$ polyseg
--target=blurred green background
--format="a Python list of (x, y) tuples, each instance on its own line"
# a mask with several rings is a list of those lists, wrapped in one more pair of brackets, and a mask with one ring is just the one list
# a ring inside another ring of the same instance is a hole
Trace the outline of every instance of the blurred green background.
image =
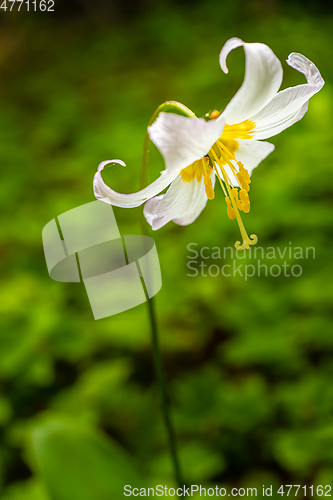
[[(277, 148), (252, 174), (251, 212), (243, 218), (248, 231), (258, 234), (260, 247), (315, 247), (315, 259), (262, 262), (301, 264), (304, 272), (298, 277), (189, 277), (187, 244), (194, 242), (200, 247), (231, 247), (239, 237), (237, 224), (227, 219), (224, 198), (217, 186), (216, 196), (196, 222), (184, 228), (171, 223), (154, 234), (162, 269), (163, 287), (155, 300), (172, 411), (186, 483), (231, 487), (259, 487), (259, 497), (263, 485), (300, 484), (333, 484), (333, 338), (332, 317), (333, 271), (332, 256), (333, 188), (331, 168), (333, 97), (331, 64), (333, 13), (324, 2), (238, 1), (93, 2), (55, 0), (55, 13), (0, 10), (0, 120), (1, 208), (0, 385), (0, 497), (4, 500), (116, 500), (122, 498), (122, 485), (174, 484), (152, 359), (149, 323), (145, 304), (108, 319), (94, 321), (83, 285), (53, 282), (47, 273), (40, 234), (45, 224), (61, 213), (93, 200), (92, 180), (99, 161), (120, 157), (128, 168), (114, 167), (105, 172), (105, 180), (122, 193), (138, 190), (143, 140), (147, 124), (156, 107), (165, 100), (180, 100), (200, 116), (213, 109), (223, 109), (238, 88), (243, 78), (244, 57), (240, 49), (229, 55), (229, 75), (224, 75), (218, 65), (219, 50), (231, 36), (267, 43), (283, 62), (292, 51), (303, 53), (318, 66), (327, 84), (312, 100), (303, 120), (271, 140)], [(132, 210), (114, 209), (122, 234), (140, 234), (141, 207)], [(283, 88), (304, 82), (304, 77), (284, 64)], [(150, 178), (155, 178), (164, 165), (154, 153)]]

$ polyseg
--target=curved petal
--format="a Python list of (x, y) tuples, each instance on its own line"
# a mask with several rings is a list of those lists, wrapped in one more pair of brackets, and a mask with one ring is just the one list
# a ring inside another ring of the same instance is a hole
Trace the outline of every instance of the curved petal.
[(143, 212), (146, 219), (148, 223), (152, 226), (153, 226), (154, 219), (156, 214), (155, 213), (159, 202), (163, 199), (164, 195), (163, 194), (152, 198), (146, 202)]
[(325, 83), (318, 69), (314, 64), (314, 63), (307, 58), (303, 54), (292, 52), (288, 57), (287, 61), (288, 65), (300, 72), (304, 74), (307, 80), (308, 84), (316, 86), (321, 88)]
[(161, 112), (154, 123), (148, 129), (149, 134), (152, 141), (157, 147), (163, 155), (167, 171), (179, 171), (206, 155), (211, 147), (221, 135), (226, 121), (221, 117), (215, 120), (206, 121), (201, 118), (192, 118), (170, 113)]
[[(275, 146), (268, 142), (260, 141), (252, 140), (254, 139), (244, 140), (238, 139), (239, 145), (238, 149), (235, 153), (235, 156), (238, 161), (242, 162), (247, 171), (251, 175), (253, 171), (259, 164), (263, 160), (274, 150)], [(235, 176), (228, 165), (224, 165), (223, 167), (227, 173), (231, 182), (235, 186), (239, 186), (239, 183)]]
[[(207, 201), (207, 197), (205, 191), (205, 186), (202, 179), (199, 183), (194, 179), (192, 182), (184, 182), (179, 175), (172, 183), (166, 194), (149, 200), (144, 207), (144, 214), (148, 222), (152, 227), (153, 230), (157, 230), (172, 220), (174, 222), (180, 225), (187, 225), (193, 222), (200, 214), (206, 205)], [(213, 185), (215, 181), (215, 175), (212, 171), (211, 177)]]
[(221, 51), (220, 56), (220, 64), (223, 71), (228, 74), (228, 69), (226, 63), (226, 59), (230, 51), (238, 47), (243, 46), (246, 58), (245, 75), (243, 83), (241, 87), (227, 106), (222, 115), (226, 120), (229, 125), (235, 124), (244, 121), (262, 109), (273, 97), (278, 91), (282, 82), (282, 77), (283, 73), (281, 64), (279, 60), (267, 45), (260, 43), (246, 43), (237, 38), (232, 38), (226, 42)]
[(108, 160), (100, 163), (97, 171), (94, 177), (93, 184), (94, 194), (96, 198), (112, 205), (120, 207), (132, 208), (141, 205), (149, 199), (153, 197), (164, 189), (174, 180), (178, 173), (172, 172), (162, 171), (160, 177), (145, 188), (137, 192), (130, 194), (125, 194), (119, 193), (113, 190), (107, 185), (105, 183), (102, 178), (101, 172), (107, 164), (114, 163), (126, 166), (124, 162), (120, 160)]
[(287, 61), (290, 66), (304, 74), (307, 79), (307, 84), (300, 85), (286, 89), (280, 92), (258, 113), (250, 118), (256, 125), (253, 134), (255, 138), (262, 139), (268, 138), (277, 134), (302, 118), (307, 110), (307, 104), (309, 99), (323, 87), (324, 82), (317, 67), (308, 59), (303, 55), (296, 53), (291, 53)]

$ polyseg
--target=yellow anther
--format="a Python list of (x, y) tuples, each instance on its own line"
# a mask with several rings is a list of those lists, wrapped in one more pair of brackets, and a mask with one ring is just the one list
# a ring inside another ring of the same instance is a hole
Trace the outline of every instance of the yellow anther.
[(209, 175), (205, 175), (204, 179), (205, 191), (208, 199), (210, 200), (214, 199), (215, 195), (211, 178)]
[(205, 186), (205, 191), (208, 199), (210, 200), (214, 199), (215, 195), (215, 193), (212, 187)]
[(246, 213), (248, 213), (250, 210), (250, 202), (248, 193), (246, 190), (242, 189), (241, 191), (240, 189), (239, 195), (241, 202), (241, 210)]
[(250, 189), (249, 183), (248, 183), (246, 174), (248, 175), (246, 171), (246, 173), (245, 176), (242, 170), (240, 170), (236, 175), (237, 178), (242, 189), (244, 189), (247, 191), (251, 190)]
[(243, 139), (251, 139), (253, 136), (253, 132), (256, 126), (255, 122), (248, 120), (246, 120), (240, 123), (231, 125), (226, 124), (223, 131), (222, 138)]
[(210, 115), (210, 119), (216, 119), (220, 116), (220, 112), (216, 110), (215, 110), (211, 112)]
[(232, 194), (235, 200), (238, 209), (246, 213), (250, 212), (250, 203), (248, 194), (246, 190), (242, 189), (239, 192), (237, 187), (232, 189)]
[(232, 220), (236, 218), (236, 214), (234, 209), (231, 204), (231, 202), (229, 196), (225, 197), (225, 199), (227, 205), (227, 213), (228, 217)]
[(247, 170), (242, 163), (238, 161), (237, 164), (239, 167), (239, 171), (244, 177), (244, 178), (249, 185), (251, 182), (250, 176)]
[(232, 194), (236, 201), (237, 203), (238, 197), (238, 189), (239, 188), (236, 187), (232, 188)]

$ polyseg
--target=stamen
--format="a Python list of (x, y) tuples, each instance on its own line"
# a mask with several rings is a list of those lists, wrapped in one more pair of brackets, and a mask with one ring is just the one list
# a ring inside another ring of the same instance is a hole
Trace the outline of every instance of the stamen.
[(196, 175), (195, 170), (195, 165), (194, 163), (181, 170), (180, 174), (183, 181), (188, 182), (189, 182), (193, 181)]
[(201, 160), (199, 160), (194, 163), (195, 167), (195, 176), (198, 183), (201, 181), (203, 173), (202, 165), (200, 161)]
[(249, 174), (247, 170), (246, 170), (241, 162), (237, 162), (237, 164), (239, 167), (239, 171), (236, 175), (237, 179), (238, 179), (239, 183), (244, 190), (248, 191), (250, 190), (250, 186), (249, 185), (251, 182)]
[(215, 195), (213, 187), (211, 178), (206, 176), (204, 179), (205, 191), (208, 199), (210, 200), (214, 199)]
[(232, 160), (237, 161), (235, 156), (234, 155), (224, 144), (221, 140), (218, 140), (217, 142), (219, 147), (223, 150), (224, 153), (232, 159)]
[[(223, 167), (221, 162), (219, 158), (218, 158), (214, 149), (212, 147), (210, 151), (214, 154), (212, 155), (215, 156), (215, 160), (221, 169), (222, 175), (223, 175), (223, 179), (227, 187), (229, 193), (229, 185), (232, 189), (233, 188), (233, 184), (230, 179), (227, 173)], [(230, 162), (230, 166), (233, 167), (233, 166)], [(215, 167), (215, 171), (217, 172), (217, 170)]]
[(226, 198), (228, 195), (220, 176), (215, 164), (214, 165), (214, 169), (217, 176), (222, 189), (225, 195)]
[[(235, 138), (248, 138), (252, 137), (251, 133), (255, 127), (255, 123), (248, 120), (240, 124), (229, 126), (226, 125), (222, 135), (213, 145), (206, 156), (181, 170), (180, 174), (183, 181), (190, 182), (195, 179), (199, 183), (203, 179), (206, 194), (208, 199), (212, 200), (215, 196), (211, 174), (214, 169), (224, 193), (227, 206), (227, 214), (230, 219), (237, 219), (243, 242), (237, 241), (234, 246), (238, 249), (248, 249), (250, 245), (256, 244), (258, 240), (256, 235), (248, 236), (240, 215), (240, 210), (247, 214), (250, 210), (250, 202), (248, 193), (251, 181), (249, 173), (245, 168), (242, 162), (238, 161), (234, 154), (238, 150), (239, 144)], [(227, 172), (224, 168), (227, 164), (238, 181), (240, 188), (234, 186), (235, 182), (232, 182)], [(209, 116), (210, 119), (215, 119), (221, 114), (215, 110)]]
[(225, 200), (227, 204), (227, 213), (228, 217), (232, 220), (236, 218), (236, 214), (234, 209), (231, 205), (231, 202), (229, 196), (227, 196), (226, 195)]
[[(229, 186), (230, 181), (228, 178), (227, 174), (217, 156), (213, 148), (210, 150), (215, 158), (216, 163), (218, 164), (221, 170), (225, 185), (228, 191), (229, 197), (226, 197), (227, 208), (227, 212), (228, 216), (232, 219), (236, 216), (239, 227), (243, 241), (241, 245), (240, 241), (236, 241), (235, 245), (236, 249), (249, 249), (249, 245), (254, 245), (258, 242), (258, 237), (253, 233), (250, 238), (246, 231), (238, 209), (236, 201), (232, 191), (233, 189), (231, 183)], [(245, 194), (240, 194), (241, 198), (239, 201), (247, 210), (249, 202), (247, 193), (245, 190)], [(238, 189), (237, 194), (238, 196)]]
[(237, 164), (239, 168), (239, 171), (243, 173), (242, 174), (244, 177), (247, 183), (250, 184), (251, 182), (250, 176), (248, 172), (245, 168), (243, 164), (239, 161), (237, 161)]
[(239, 210), (242, 210), (241, 199), (240, 201), (238, 193), (238, 189), (239, 188), (235, 187), (232, 189), (232, 193), (236, 202), (237, 206)]
[(250, 212), (250, 202), (249, 197), (247, 191), (242, 189), (239, 193), (237, 188), (236, 187), (232, 189), (232, 193), (235, 199), (237, 206), (238, 209), (246, 213)]
[(242, 189), (242, 191), (241, 189), (239, 195), (241, 202), (241, 210), (246, 213), (248, 213), (250, 210), (250, 203), (248, 193), (246, 190)]
[(209, 170), (210, 168), (205, 165), (205, 158), (202, 158), (202, 163), (204, 175), (204, 179), (205, 191), (208, 199), (210, 200), (214, 199), (215, 195), (213, 187), (212, 181)]
[(223, 159), (224, 163), (229, 165), (232, 171), (236, 176), (237, 172), (235, 167), (228, 158), (228, 157), (232, 160), (236, 160), (236, 159), (232, 153), (226, 148), (224, 144), (219, 141), (217, 141), (217, 142), (221, 156)]
[(256, 123), (250, 120), (246, 120), (240, 123), (231, 125), (226, 124), (223, 131), (222, 137), (225, 138), (236, 139), (234, 138), (245, 139), (249, 139), (253, 138), (253, 133), (256, 126)]

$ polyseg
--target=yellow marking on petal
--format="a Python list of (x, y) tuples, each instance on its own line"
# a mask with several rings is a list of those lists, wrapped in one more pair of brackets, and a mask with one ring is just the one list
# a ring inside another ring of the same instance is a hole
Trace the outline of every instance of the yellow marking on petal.
[(185, 168), (181, 170), (180, 174), (183, 181), (187, 182), (191, 182), (192, 181), (196, 178), (197, 182), (200, 182), (204, 173), (203, 166), (201, 158)]
[(243, 121), (237, 124), (230, 125), (226, 124), (223, 130), (222, 135), (220, 139), (223, 141), (223, 139), (249, 139), (253, 138), (253, 133), (256, 126), (255, 122), (248, 120)]
[(189, 182), (193, 181), (195, 177), (195, 173), (194, 164), (192, 164), (187, 167), (181, 170), (180, 174), (183, 181), (188, 182)]
[(223, 137), (223, 133), (220, 139), (221, 143), (225, 146), (226, 150), (228, 151), (231, 158), (234, 158), (234, 153), (238, 150), (239, 144), (240, 143), (236, 140), (231, 138), (227, 138)]
[(211, 177), (212, 169), (208, 164), (209, 158), (204, 157), (201, 159), (196, 161), (187, 167), (181, 170), (180, 174), (183, 181), (188, 183), (195, 180), (199, 183), (204, 178), (205, 191), (208, 199), (212, 200), (215, 196), (213, 185)]
[(203, 166), (203, 162), (202, 160), (198, 160), (198, 161), (194, 163), (195, 176), (198, 183), (200, 182), (202, 178), (203, 172), (204, 171), (202, 167)]
[(219, 159), (221, 158), (222, 154), (221, 148), (219, 147), (218, 142), (217, 142), (212, 145), (211, 150), (212, 148)]
[[(259, 239), (253, 233), (249, 238), (240, 215), (240, 211), (247, 213), (250, 211), (250, 202), (248, 193), (251, 181), (250, 176), (243, 163), (237, 160), (235, 153), (238, 149), (240, 143), (235, 139), (251, 139), (256, 125), (253, 121), (246, 120), (240, 123), (232, 125), (226, 124), (222, 134), (218, 140), (213, 144), (207, 155), (181, 170), (180, 174), (183, 181), (188, 182), (195, 180), (199, 183), (203, 180), (206, 195), (209, 200), (213, 199), (215, 195), (211, 176), (213, 167), (225, 195), (225, 199), (227, 206), (227, 214), (230, 219), (237, 219), (243, 242), (237, 241), (234, 246), (238, 249), (249, 249), (249, 245), (255, 245)], [(240, 188), (234, 187), (235, 182), (231, 181), (223, 165), (228, 165), (239, 182)], [(221, 114), (215, 110), (208, 116), (212, 119), (215, 119)]]

